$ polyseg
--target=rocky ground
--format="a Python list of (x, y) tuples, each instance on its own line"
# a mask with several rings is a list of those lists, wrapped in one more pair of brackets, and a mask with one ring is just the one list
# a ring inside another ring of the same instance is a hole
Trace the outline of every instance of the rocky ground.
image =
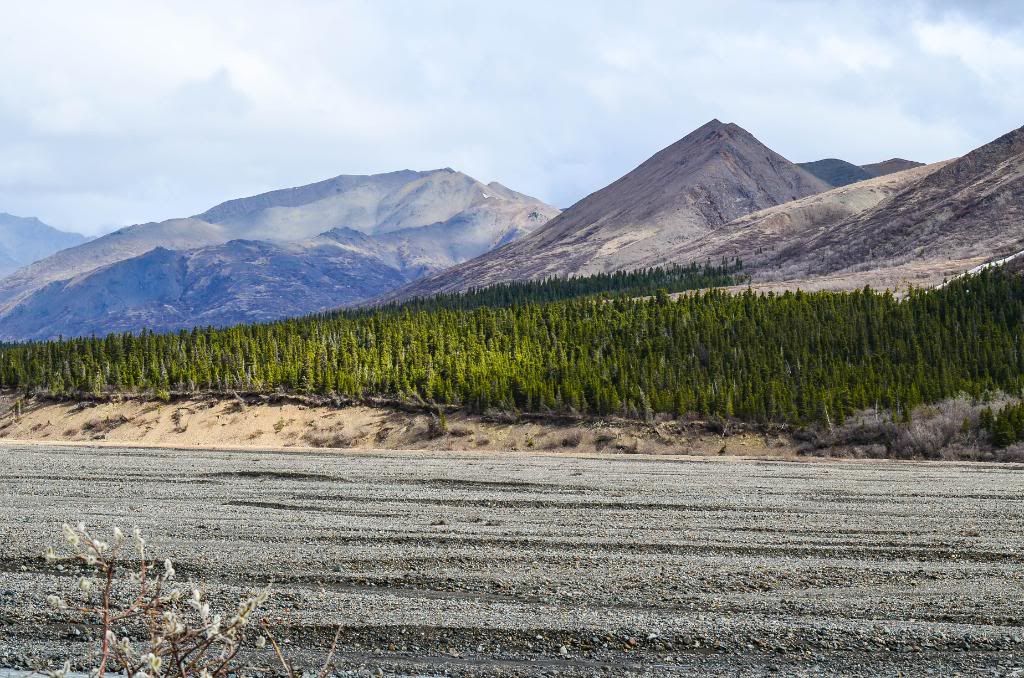
[(266, 614), (277, 623), (299, 665), (316, 666), (338, 625), (343, 626), (336, 670), (341, 675), (838, 675), (1024, 675), (1024, 467), (1012, 465), (890, 462), (817, 462), (517, 453), (326, 453), (24, 446), (5, 443), (0, 455), (0, 668), (54, 667), (70, 656), (76, 669), (87, 669), (94, 629), (44, 605), (47, 594), (71, 595), (76, 577), (39, 557), (46, 545), (58, 543), (61, 521), (143, 528), (155, 554), (175, 559), (179, 578), (205, 582), (215, 602), (223, 605), (271, 581), (275, 591)]

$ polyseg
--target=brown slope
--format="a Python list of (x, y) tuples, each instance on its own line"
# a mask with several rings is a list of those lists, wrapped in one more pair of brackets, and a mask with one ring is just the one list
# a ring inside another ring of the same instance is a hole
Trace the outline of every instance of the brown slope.
[(888, 160), (876, 163), (871, 163), (859, 167), (872, 176), (882, 176), (923, 166), (924, 163), (898, 158), (893, 158)]
[(713, 120), (655, 155), (619, 180), (581, 200), (530, 236), (401, 290), (392, 298), (406, 298), (524, 278), (584, 274), (633, 268), (669, 248), (703, 237), (741, 215), (830, 189), (829, 185), (772, 151), (739, 126)]
[(792, 260), (802, 260), (811, 274), (831, 273), (852, 268), (881, 269), (908, 263), (963, 261), (965, 267), (979, 259), (1002, 257), (1024, 249), (1024, 128), (1019, 128), (926, 175), (877, 205), (799, 243), (782, 255)]
[(1024, 128), (1018, 129), (955, 160), (911, 169), (846, 186), (794, 202), (741, 217), (702, 241), (688, 243), (645, 261), (643, 266), (730, 256), (742, 256), (755, 282), (782, 281), (785, 287), (855, 288), (868, 284), (887, 287), (928, 286), (977, 265), (1024, 250)]
[(740, 217), (705, 238), (687, 242), (642, 263), (647, 266), (740, 256), (758, 279), (800, 277), (806, 274), (806, 263), (801, 256), (781, 256), (783, 252), (793, 255), (790, 250), (818, 236), (829, 233), (848, 220), (877, 206), (946, 164), (936, 164), (857, 182)]

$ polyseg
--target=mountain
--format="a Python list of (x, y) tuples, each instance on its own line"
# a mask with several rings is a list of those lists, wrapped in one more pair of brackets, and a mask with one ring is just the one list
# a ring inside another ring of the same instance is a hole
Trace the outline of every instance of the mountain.
[[(661, 247), (640, 257), (610, 259), (616, 268), (627, 269), (741, 256), (754, 283), (765, 288), (824, 287), (847, 290), (869, 285), (894, 288), (934, 285), (976, 266), (1024, 252), (1024, 131), (1021, 127), (957, 159), (926, 165), (898, 159), (866, 166), (880, 175), (736, 216), (729, 221), (683, 237), (661, 239)], [(574, 234), (555, 234), (552, 226), (573, 218), (579, 204), (527, 238), (432, 277), (413, 283), (384, 298), (395, 299), (458, 290), (508, 279), (509, 270), (532, 276), (591, 272), (575, 264), (570, 253), (558, 250), (563, 242), (573, 243)], [(518, 259), (527, 248), (536, 261)], [(582, 239), (602, 231), (582, 229)], [(558, 255), (568, 264), (558, 270)]]
[(192, 322), (219, 324), (266, 319), (351, 304), (478, 255), (527, 234), (559, 213), (555, 208), (496, 183), (485, 184), (448, 168), (426, 172), (403, 171), (371, 176), (341, 176), (323, 182), (226, 202), (194, 217), (131, 226), (39, 261), (0, 281), (0, 338), (8, 339), (89, 333), (120, 329), (191, 327)]
[(48, 256), (58, 251), (78, 245), (88, 240), (85, 236), (75, 233), (65, 232), (49, 226), (36, 218), (23, 218), (0, 212), (0, 277), (5, 276), (21, 267)]
[(830, 185), (772, 151), (739, 126), (713, 120), (658, 153), (615, 182), (581, 200), (529, 236), (412, 285), (395, 294), (394, 298), (405, 298), (523, 278), (583, 274), (634, 268), (665, 250), (706, 237), (736, 217), (830, 189)]
[(923, 166), (923, 163), (898, 158), (894, 158), (882, 162), (874, 163), (861, 166), (861, 168), (867, 172), (872, 176), (881, 176), (914, 168)]
[(301, 187), (274, 191), (248, 198), (228, 201), (194, 217), (204, 222), (222, 225), (236, 237), (267, 240), (292, 240), (311, 237), (336, 227), (343, 227), (374, 235), (445, 223), (454, 219), (462, 221), (481, 220), (489, 222), (489, 232), (497, 221), (505, 228), (525, 233), (531, 227), (523, 222), (531, 211), (540, 211), (549, 218), (558, 212), (537, 199), (511, 190), (494, 181), (486, 185), (460, 172), (446, 168), (427, 172), (402, 171), (368, 176), (342, 176)]
[(182, 252), (156, 248), (140, 256), (115, 263), (65, 281), (51, 282), (3, 317), (3, 334), (27, 339), (96, 334), (143, 329), (161, 331), (211, 325), (218, 326), (271, 320), (337, 308), (339, 299), (363, 299), (409, 281), (391, 264), (333, 240), (329, 235), (302, 242), (232, 241), (224, 244)]
[(778, 287), (826, 287), (845, 289), (872, 286), (900, 287), (937, 285), (945, 279), (992, 260), (1004, 258), (1024, 250), (1024, 128), (1017, 129), (957, 159), (887, 174), (736, 219), (702, 241), (689, 242), (642, 262), (644, 266), (740, 255), (755, 283), (773, 282)]
[(927, 174), (876, 206), (842, 221), (831, 228), (805, 239), (792, 254), (804, 260), (811, 274), (829, 273), (853, 267), (876, 268), (913, 263), (919, 266), (961, 261), (966, 268), (974, 261), (1005, 256), (1024, 249), (1024, 130), (1023, 126)]
[(743, 258), (746, 267), (758, 280), (795, 278), (806, 279), (808, 262), (800, 253), (801, 245), (820, 235), (838, 229), (847, 221), (878, 206), (946, 164), (935, 164), (856, 182), (774, 207), (744, 215), (724, 226), (710, 237), (686, 242), (644, 262), (645, 267), (673, 263), (737, 257)]
[(843, 186), (877, 176), (861, 167), (840, 159), (830, 158), (811, 162), (798, 163), (799, 166), (833, 187)]
[(852, 183), (899, 172), (924, 166), (923, 163), (896, 158), (877, 163), (858, 166), (843, 160), (834, 158), (829, 158), (812, 162), (798, 163), (801, 167), (832, 186), (837, 187), (844, 186)]

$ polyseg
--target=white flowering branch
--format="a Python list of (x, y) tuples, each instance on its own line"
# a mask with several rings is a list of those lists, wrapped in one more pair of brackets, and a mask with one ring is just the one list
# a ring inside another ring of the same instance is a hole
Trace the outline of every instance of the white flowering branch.
[[(237, 662), (238, 653), (249, 640), (254, 649), (263, 649), (269, 640), (286, 673), (293, 678), (297, 675), (285, 658), (266, 621), (261, 621), (262, 632), (248, 630), (251, 621), (270, 595), (268, 588), (240, 601), (233, 614), (213, 613), (202, 588), (192, 588), (189, 596), (173, 583), (176, 575), (172, 561), (166, 559), (158, 572), (147, 556), (146, 542), (137, 528), (133, 531), (132, 542), (139, 562), (138, 569), (127, 574), (127, 585), (134, 592), (125, 596), (123, 580), (118, 578), (122, 550), (127, 541), (122, 531), (115, 527), (111, 544), (93, 536), (83, 522), (75, 526), (63, 525), (64, 538), (71, 552), (68, 559), (79, 563), (91, 571), (91, 575), (78, 578), (78, 589), (85, 602), (72, 608), (61, 596), (49, 595), (46, 602), (56, 610), (76, 610), (85, 617), (97, 619), (101, 631), (98, 667), (92, 672), (93, 678), (103, 678), (108, 670), (116, 670), (134, 678), (157, 678), (161, 676), (208, 678), (224, 678), (243, 669)], [(320, 676), (326, 676), (340, 633), (339, 629)], [(51, 678), (66, 678), (71, 663), (65, 663), (63, 669), (49, 673)], [(49, 563), (61, 559), (51, 546), (44, 555)], [(149, 637), (147, 641), (132, 641), (143, 636)], [(94, 600), (94, 592), (99, 589), (98, 600)]]

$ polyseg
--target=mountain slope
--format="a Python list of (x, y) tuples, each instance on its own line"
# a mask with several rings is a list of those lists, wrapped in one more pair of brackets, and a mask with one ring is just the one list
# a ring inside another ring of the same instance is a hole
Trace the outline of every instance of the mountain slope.
[(924, 163), (897, 158), (893, 158), (885, 161), (863, 165), (860, 167), (872, 176), (881, 176), (914, 168), (923, 166)]
[(798, 163), (799, 166), (833, 187), (843, 186), (877, 176), (858, 166), (840, 159), (830, 158), (811, 162)]
[(1024, 250), (1024, 127), (953, 160), (892, 173), (741, 217), (704, 240), (673, 248), (642, 263), (647, 265), (740, 255), (755, 281), (780, 281), (786, 286), (854, 288), (869, 284), (876, 286), (935, 285), (948, 276)]
[(619, 180), (579, 201), (531, 235), (506, 246), (403, 289), (393, 296), (403, 298), (457, 290), (527, 277), (584, 274), (631, 268), (667, 249), (704, 236), (741, 215), (830, 189), (829, 185), (774, 152), (737, 125), (713, 120), (655, 155)]
[(833, 231), (848, 220), (876, 207), (946, 164), (935, 164), (853, 183), (777, 206), (745, 215), (729, 223), (707, 238), (684, 243), (644, 262), (645, 266), (712, 259), (739, 257), (744, 260), (746, 269), (762, 279), (769, 273), (775, 278), (806, 276), (807, 261), (798, 252), (800, 245), (821, 234)]
[(17, 269), (61, 250), (87, 242), (88, 238), (80, 234), (62, 231), (49, 226), (35, 218), (23, 218), (0, 212), (0, 277), (5, 276)]
[(410, 280), (383, 259), (364, 253), (373, 243), (356, 250), (325, 236), (303, 242), (273, 243), (262, 241), (235, 241), (182, 253), (158, 247), (140, 256), (111, 264), (73, 278), (48, 284), (5, 316), (0, 329), (2, 338), (37, 339), (146, 329), (161, 331), (210, 325), (217, 326), (264, 321), (328, 310), (352, 301), (366, 299)]
[[(538, 227), (557, 214), (558, 210), (536, 199), (495, 184), (485, 184), (448, 168), (425, 172), (404, 171), (368, 176), (341, 176), (318, 183), (225, 202), (196, 217), (130, 226), (45, 259), (0, 282), (0, 316), (35, 290), (51, 282), (68, 279), (109, 264), (138, 256), (159, 246), (178, 251), (225, 243), (236, 239), (286, 241), (306, 239), (339, 226), (372, 234), (403, 231), (409, 240), (431, 240), (469, 237), (445, 255), (437, 247), (414, 247), (421, 257), (415, 264), (423, 271), (435, 271), (480, 254), (496, 243), (508, 242)], [(410, 229), (431, 226), (430, 235), (415, 236)], [(437, 256), (431, 258), (425, 253), (433, 251)]]
[[(558, 213), (557, 209), (496, 183), (484, 184), (452, 169), (425, 172), (404, 171), (372, 176), (344, 176), (306, 186), (223, 203), (196, 217), (132, 226), (56, 254), (20, 270), (0, 282), (0, 338), (11, 339), (127, 329), (188, 327), (191, 323), (256, 321), (350, 304), (466, 260), (530, 232)], [(202, 280), (220, 280), (216, 291)]]
[(871, 209), (845, 220), (832, 229), (816, 234), (801, 245), (797, 254), (804, 260), (812, 274), (831, 272), (854, 266), (869, 267), (889, 266), (914, 260), (967, 260), (980, 257), (998, 258), (1024, 249), (1024, 130), (1023, 126), (937, 169)]

